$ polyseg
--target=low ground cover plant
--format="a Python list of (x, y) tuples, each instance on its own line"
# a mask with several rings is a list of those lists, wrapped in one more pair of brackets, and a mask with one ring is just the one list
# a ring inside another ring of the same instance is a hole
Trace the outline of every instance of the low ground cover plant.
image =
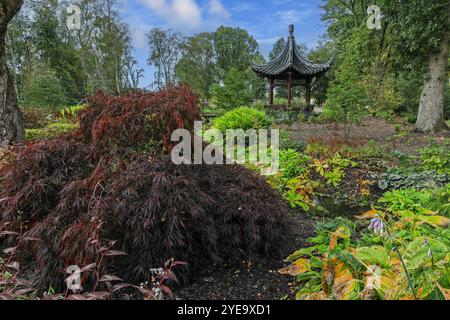
[(26, 135), (26, 141), (30, 142), (43, 141), (55, 138), (69, 132), (76, 131), (79, 127), (77, 115), (86, 108), (86, 105), (82, 104), (63, 108), (53, 114), (46, 113), (41, 109), (28, 110), (24, 113), (27, 117), (26, 121), (27, 127), (25, 131)]
[(55, 122), (49, 124), (43, 128), (33, 129), (26, 129), (26, 141), (43, 141), (55, 138), (60, 136), (63, 134), (75, 131), (80, 127), (77, 123), (73, 123), (64, 121), (62, 122)]
[(304, 152), (295, 150), (290, 148), (280, 150), (280, 172), (276, 175), (268, 178), (268, 182), (277, 190), (281, 193), (292, 208), (300, 208), (305, 211), (309, 211), (312, 208), (320, 207), (318, 199), (324, 194), (326, 189), (337, 189), (341, 184), (346, 175), (346, 170), (356, 167), (358, 163), (352, 160), (351, 156), (343, 152), (330, 150), (326, 145), (309, 145)]

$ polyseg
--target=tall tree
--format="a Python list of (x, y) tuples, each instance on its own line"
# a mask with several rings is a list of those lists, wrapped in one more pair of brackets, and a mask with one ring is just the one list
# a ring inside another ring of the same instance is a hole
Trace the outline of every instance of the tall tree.
[(416, 130), (423, 132), (435, 132), (445, 128), (443, 112), (445, 101), (445, 90), (448, 77), (448, 52), (449, 0), (438, 0), (434, 1), (418, 0), (398, 1), (380, 0), (376, 2), (381, 14), (377, 19), (380, 23), (379, 27), (369, 30), (367, 11), (371, 3), (364, 0), (328, 0), (324, 6), (323, 19), (329, 23), (328, 35), (341, 51), (336, 61), (342, 61), (346, 54), (345, 47), (347, 40), (359, 32), (359, 53), (357, 59), (363, 63), (358, 70), (366, 87), (368, 98), (368, 105), (372, 108), (394, 111), (399, 110), (411, 111), (417, 114)]
[[(269, 60), (273, 60), (277, 58), (281, 53), (287, 43), (285, 38), (279, 38), (274, 44), (272, 49), (270, 53), (269, 54)], [(302, 43), (300, 43), (296, 45), (302, 55), (306, 56), (308, 49), (306, 45)]]
[(34, 60), (28, 71), (30, 74), (25, 75), (26, 79), (31, 74), (38, 74), (40, 66), (45, 66), (44, 69), (48, 66), (55, 71), (62, 84), (64, 89), (67, 93), (69, 100), (65, 103), (76, 103), (85, 95), (83, 71), (80, 67), (81, 63), (81, 58), (74, 43), (70, 40), (66, 24), (65, 10), (60, 2), (51, 0), (37, 0), (30, 4), (32, 10), (35, 15), (31, 28), (30, 39), (34, 46), (35, 53)]
[(253, 97), (252, 96), (250, 81), (247, 73), (240, 70), (236, 68), (232, 68), (226, 75), (223, 81), (223, 84), (218, 84), (214, 85), (213, 90), (214, 95), (213, 96), (214, 104), (224, 109), (229, 110), (235, 108), (243, 106), (248, 106), (251, 102)]
[[(77, 103), (84, 97), (98, 90), (112, 94), (124, 92), (138, 88), (139, 83), (142, 73), (133, 54), (131, 33), (127, 24), (123, 23), (120, 19), (117, 0), (34, 0), (25, 2), (20, 13), (9, 26), (7, 37), (8, 63), (19, 86), (19, 97), (23, 92), (22, 87), (26, 80), (29, 84), (34, 82), (33, 76), (44, 74), (49, 71), (54, 73), (67, 95), (67, 103)], [(70, 28), (70, 18), (74, 15), (67, 10), (74, 5), (78, 6), (81, 10), (81, 28)]]
[[(324, 76), (319, 77), (313, 81), (313, 87), (312, 94), (317, 105), (322, 107), (326, 99), (326, 93), (327, 93), (330, 81), (334, 79), (335, 71), (335, 63), (333, 63), (332, 69), (323, 75)], [(322, 63), (329, 60), (333, 56), (335, 49), (333, 46), (332, 42), (319, 42), (318, 46), (310, 51), (308, 55), (308, 59), (313, 62), (318, 63)]]
[(259, 55), (259, 46), (257, 41), (243, 29), (227, 27), (222, 26), (216, 30), (214, 36), (215, 38), (214, 43), (217, 60), (217, 64), (222, 78), (233, 68), (243, 71), (247, 69), (252, 61)]
[(9, 69), (14, 79), (17, 91), (24, 79), (25, 69), (31, 64), (32, 56), (32, 44), (27, 38), (30, 32), (31, 28), (30, 18), (28, 16), (24, 11), (25, 7), (23, 6), (20, 12), (15, 17), (8, 26), (8, 29), (6, 37), (6, 56)]
[(286, 45), (287, 43), (285, 39), (284, 37), (280, 38), (275, 42), (271, 51), (269, 54), (269, 60), (273, 60), (277, 58), (281, 53), (283, 49)]
[(158, 28), (153, 28), (148, 34), (148, 41), (150, 48), (150, 53), (148, 63), (156, 68), (154, 86), (158, 90), (171, 85), (175, 83), (175, 68), (181, 57), (181, 49), (184, 39), (179, 33), (169, 30), (165, 30)]
[(182, 45), (182, 57), (176, 67), (176, 76), (181, 81), (190, 84), (205, 100), (209, 101), (212, 93), (211, 91), (213, 84), (218, 81), (216, 62), (215, 64), (216, 57), (214, 49), (214, 33), (201, 33), (200, 34), (187, 38), (186, 42)]
[[(418, 18), (421, 25), (420, 30), (416, 30), (417, 26), (412, 28), (417, 34), (413, 43), (421, 45), (427, 50), (426, 55), (426, 71), (415, 130), (421, 132), (436, 132), (447, 128), (444, 118), (445, 92), (448, 80), (449, 35), (450, 17), (450, 1), (446, 0), (438, 0), (431, 3), (416, 0), (405, 3), (406, 9), (410, 15), (409, 19)], [(412, 36), (412, 32), (406, 36)], [(423, 40), (419, 42), (416, 40)]]
[(2, 0), (0, 7), (0, 146), (4, 146), (16, 142), (24, 142), (24, 129), (22, 116), (19, 109), (17, 101), (16, 91), (14, 87), (14, 82), (7, 65), (5, 51), (6, 35), (8, 25), (21, 8), (24, 0)]

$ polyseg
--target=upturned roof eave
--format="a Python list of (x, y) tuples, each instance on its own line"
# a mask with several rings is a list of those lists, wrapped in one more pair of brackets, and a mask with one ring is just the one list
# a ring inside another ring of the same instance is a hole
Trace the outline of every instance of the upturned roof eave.
[(327, 62), (323, 64), (315, 64), (302, 56), (299, 51), (293, 33), (293, 26), (290, 26), (290, 32), (288, 40), (285, 46), (279, 55), (273, 60), (265, 64), (258, 64), (252, 63), (252, 70), (260, 76), (273, 77), (281, 76), (287, 72), (294, 71), (301, 76), (308, 77), (319, 75), (329, 70), (330, 69), (333, 58), (332, 58)]

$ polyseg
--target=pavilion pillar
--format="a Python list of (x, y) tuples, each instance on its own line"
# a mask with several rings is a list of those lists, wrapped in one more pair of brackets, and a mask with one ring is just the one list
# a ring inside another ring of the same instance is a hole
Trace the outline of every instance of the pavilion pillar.
[(306, 102), (306, 107), (308, 110), (311, 103), (311, 92), (312, 78), (308, 78), (306, 81), (306, 98), (305, 96)]
[(273, 107), (274, 99), (274, 78), (271, 77), (270, 79), (269, 92), (269, 106), (272, 107)]
[(288, 85), (288, 107), (291, 107), (292, 97), (292, 74), (293, 73), (289, 72)]

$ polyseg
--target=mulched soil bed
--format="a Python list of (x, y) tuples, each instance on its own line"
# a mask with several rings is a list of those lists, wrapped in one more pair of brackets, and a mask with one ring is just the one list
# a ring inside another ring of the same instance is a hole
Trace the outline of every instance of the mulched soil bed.
[[(265, 260), (255, 260), (251, 262), (243, 261), (240, 268), (224, 266), (213, 266), (207, 271), (197, 276), (193, 281), (191, 285), (175, 291), (174, 299), (191, 300), (262, 300), (293, 299), (295, 296), (295, 285), (293, 277), (280, 275), (277, 271), (287, 265), (282, 259), (269, 261)], [(306, 239), (310, 237), (314, 236), (314, 221), (304, 214), (295, 212), (293, 216), (296, 223), (295, 230), (295, 234), (285, 252), (285, 258), (299, 248), (307, 246)]]
[[(379, 145), (387, 145), (388, 151), (396, 151), (411, 154), (417, 154), (418, 149), (429, 147), (433, 142), (439, 144), (450, 138), (450, 131), (446, 131), (434, 134), (426, 134), (409, 132), (406, 136), (399, 135), (394, 124), (388, 123), (378, 118), (372, 117), (367, 119), (359, 126), (354, 126), (350, 132), (348, 140), (356, 144), (363, 145), (369, 141), (374, 141)], [(304, 142), (315, 141), (318, 139), (322, 142), (332, 141), (341, 138), (345, 138), (345, 127), (334, 124), (312, 124), (300, 122), (296, 122), (290, 125), (282, 125), (281, 128), (287, 130), (291, 135), (291, 139)], [(412, 130), (412, 126), (407, 126), (402, 129), (408, 130)]]

